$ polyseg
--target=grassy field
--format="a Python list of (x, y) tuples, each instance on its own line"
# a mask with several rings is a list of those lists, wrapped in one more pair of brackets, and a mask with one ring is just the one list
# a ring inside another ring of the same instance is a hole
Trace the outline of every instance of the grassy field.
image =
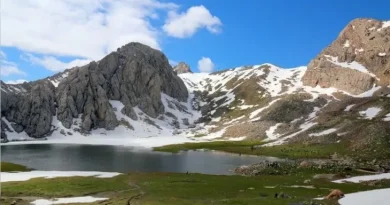
[[(316, 197), (326, 196), (331, 189), (337, 188), (347, 193), (384, 187), (390, 187), (390, 182), (385, 182), (375, 186), (369, 186), (361, 184), (337, 184), (321, 180), (313, 180), (312, 173), (301, 172), (301, 174), (297, 174), (286, 176), (262, 176), (254, 177), (232, 176), (219, 176), (195, 174), (151, 173), (133, 173), (116, 176), (118, 177), (105, 179), (89, 177), (79, 177), (44, 179), (34, 179), (23, 182), (12, 182), (2, 183), (1, 191), (2, 201), (5, 202), (20, 198), (20, 204), (25, 204), (33, 198), (42, 198), (84, 196), (86, 195), (111, 198), (107, 201), (102, 204), (112, 204), (125, 205), (128, 199), (133, 196), (141, 194), (140, 198), (133, 201), (131, 204), (154, 205), (202, 205), (206, 204), (251, 205), (265, 204), (270, 205), (280, 205), (291, 204), (301, 202), (308, 205)], [(292, 198), (274, 198), (274, 194), (282, 192), (286, 194)], [(339, 204), (335, 201), (325, 200), (327, 201), (318, 201), (318, 204)], [(294, 185), (312, 186), (315, 188), (290, 187)], [(312, 179), (309, 183), (304, 183), (306, 179)], [(103, 202), (96, 202), (90, 204), (100, 204)]]
[(191, 143), (187, 143), (170, 145), (159, 147), (154, 148), (154, 151), (171, 152), (175, 153), (181, 151), (201, 149), (206, 149), (222, 151), (232, 153), (254, 155), (272, 156), (277, 157), (294, 159), (307, 158), (330, 158), (331, 155), (335, 153), (343, 155), (344, 145), (342, 144), (333, 144), (325, 145), (327, 144), (311, 145), (294, 144), (288, 145), (282, 145), (270, 147), (257, 147), (255, 146), (264, 144), (264, 142), (256, 141), (241, 141), (237, 142), (227, 141), (213, 141), (215, 142)]
[(15, 163), (4, 162), (0, 162), (0, 170), (1, 172), (5, 172), (22, 171), (27, 171), (32, 170), (22, 165), (14, 164)]

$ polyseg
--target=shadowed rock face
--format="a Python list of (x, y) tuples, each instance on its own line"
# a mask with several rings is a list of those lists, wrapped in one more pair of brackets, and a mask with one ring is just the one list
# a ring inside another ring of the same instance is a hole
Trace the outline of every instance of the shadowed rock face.
[[(372, 19), (356, 19), (349, 23), (343, 30), (332, 44), (326, 48), (314, 59), (309, 63), (308, 68), (302, 80), (305, 85), (327, 87), (334, 87), (348, 92), (354, 94), (359, 94), (372, 88), (374, 84), (385, 85), (390, 85), (390, 26), (386, 27), (388, 23), (379, 21)], [(357, 64), (366, 69), (368, 72), (363, 72), (352, 69), (358, 67)], [(343, 62), (343, 66), (337, 65)]]
[(111, 131), (119, 124), (109, 100), (117, 100), (122, 102), (125, 106), (122, 112), (132, 118), (136, 117), (133, 107), (137, 106), (145, 113), (154, 118), (160, 114), (164, 113), (164, 107), (161, 101), (161, 92), (181, 101), (186, 101), (188, 97), (187, 89), (181, 79), (176, 76), (163, 53), (140, 43), (129, 43), (110, 54), (98, 62), (92, 62), (87, 65), (66, 71), (68, 76), (62, 80), (56, 89), (48, 79), (32, 82), (25, 85), (23, 92), (9, 92), (13, 88), (20, 88), (12, 85), (8, 90), (2, 90), (1, 116), (12, 122), (13, 129), (18, 132), (24, 131), (32, 137), (41, 137), (50, 132), (53, 116), (57, 115), (58, 120), (67, 128), (71, 127), (74, 118), (81, 116), (82, 121), (81, 128), (85, 133), (95, 128), (104, 128)]
[(5, 117), (8, 121), (12, 122), (12, 128), (17, 132), (21, 132), (24, 130), (29, 136), (34, 137), (41, 137), (48, 133), (51, 129), (52, 117), (55, 113), (55, 88), (50, 82), (46, 81), (40, 81), (34, 85), (31, 89), (29, 93), (21, 93), (17, 94), (4, 92), (2, 90), (2, 96), (1, 115)]

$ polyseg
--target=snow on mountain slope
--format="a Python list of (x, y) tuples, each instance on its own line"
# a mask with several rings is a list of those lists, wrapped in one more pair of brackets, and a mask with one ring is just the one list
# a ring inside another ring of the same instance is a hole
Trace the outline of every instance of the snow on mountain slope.
[[(343, 102), (344, 99), (369, 98), (377, 94), (384, 87), (378, 86), (356, 96), (334, 88), (327, 88), (304, 86), (301, 80), (306, 70), (305, 66), (288, 69), (283, 69), (271, 64), (253, 66), (244, 66), (209, 74), (203, 73), (184, 73), (179, 75), (185, 83), (188, 89), (199, 103), (202, 116), (199, 121), (211, 125), (210, 131), (223, 132), (222, 137), (227, 138), (238, 138), (244, 136), (251, 138), (266, 139), (272, 141), (267, 146), (285, 143), (297, 136), (305, 136), (314, 138), (329, 135), (338, 130), (337, 128), (320, 129), (323, 112), (332, 102)], [(297, 116), (293, 120), (292, 116)]]
[[(370, 107), (359, 107), (359, 103), (349, 102), (342, 105), (343, 99), (369, 98), (380, 91), (383, 87), (377, 86), (364, 93), (357, 95), (352, 95), (334, 88), (326, 88), (303, 86), (301, 79), (307, 67), (284, 69), (271, 64), (244, 66), (208, 74), (204, 73), (183, 73), (178, 75), (183, 81), (189, 92), (189, 96), (187, 102), (181, 102), (161, 92), (161, 100), (164, 106), (165, 113), (155, 118), (151, 118), (137, 107), (133, 107), (137, 119), (133, 119), (122, 113), (123, 105), (120, 101), (110, 100), (110, 103), (120, 124), (115, 130), (95, 129), (87, 133), (80, 132), (81, 116), (73, 121), (73, 125), (69, 129), (65, 128), (55, 115), (52, 124), (52, 134), (44, 141), (25, 141), (17, 143), (57, 143), (106, 144), (150, 147), (170, 144), (188, 142), (199, 142), (213, 140), (224, 140), (261, 139), (271, 142), (265, 146), (279, 145), (299, 137), (314, 139), (333, 134), (350, 133), (343, 125), (322, 128), (324, 114), (328, 106), (335, 102), (340, 102), (342, 106), (341, 110), (346, 116), (355, 113), (356, 119), (361, 118), (358, 112), (366, 110)], [(24, 133), (17, 133), (12, 130), (6, 132), (10, 140), (34, 140)], [(55, 86), (68, 75), (67, 71), (47, 79)], [(378, 118), (383, 118), (382, 122), (387, 122), (387, 116), (376, 113)], [(23, 90), (22, 85), (15, 85), (15, 89)], [(2, 118), (10, 127), (12, 126), (6, 119)], [(354, 105), (352, 112), (350, 105)], [(8, 86), (7, 91), (12, 90)]]

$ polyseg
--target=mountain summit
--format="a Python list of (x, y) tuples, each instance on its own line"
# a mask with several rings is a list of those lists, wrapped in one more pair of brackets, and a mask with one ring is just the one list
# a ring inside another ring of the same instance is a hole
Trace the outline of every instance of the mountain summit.
[(87, 133), (93, 129), (101, 128), (112, 130), (120, 124), (120, 119), (115, 115), (115, 111), (110, 101), (117, 101), (123, 104), (123, 108), (119, 111), (130, 118), (136, 120), (137, 116), (134, 109), (135, 107), (151, 118), (155, 118), (165, 111), (161, 96), (161, 92), (180, 102), (187, 102), (188, 92), (182, 80), (176, 76), (163, 53), (140, 43), (129, 43), (106, 56), (98, 62), (92, 62), (85, 66), (73, 68), (61, 74), (62, 78), (59, 83), (49, 78), (24, 84), (22, 89), (19, 85), (9, 85), (2, 89), (2, 109), (1, 113), (2, 119), (8, 121), (11, 126), (3, 126), (6, 129), (12, 127), (15, 132), (19, 133), (23, 132), (32, 137), (43, 137), (53, 131), (52, 124), (57, 119), (65, 129), (71, 129), (76, 124), (75, 120), (79, 120), (77, 130)]
[(180, 62), (175, 66), (174, 66), (173, 70), (178, 74), (187, 73), (192, 73), (192, 72), (189, 65), (184, 62)]

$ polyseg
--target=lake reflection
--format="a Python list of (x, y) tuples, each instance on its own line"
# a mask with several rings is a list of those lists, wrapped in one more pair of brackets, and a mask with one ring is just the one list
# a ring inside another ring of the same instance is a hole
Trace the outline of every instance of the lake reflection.
[(23, 145), (1, 146), (1, 160), (25, 165), (32, 168), (40, 170), (75, 171), (97, 171), (120, 172), (186, 172), (210, 174), (233, 174), (232, 170), (236, 167), (260, 162), (266, 160), (277, 161), (281, 159), (270, 157), (249, 156), (209, 151), (190, 151), (173, 154), (169, 153), (158, 152), (130, 147), (113, 146), (79, 145), (43, 144), (31, 144), (27, 145)]

